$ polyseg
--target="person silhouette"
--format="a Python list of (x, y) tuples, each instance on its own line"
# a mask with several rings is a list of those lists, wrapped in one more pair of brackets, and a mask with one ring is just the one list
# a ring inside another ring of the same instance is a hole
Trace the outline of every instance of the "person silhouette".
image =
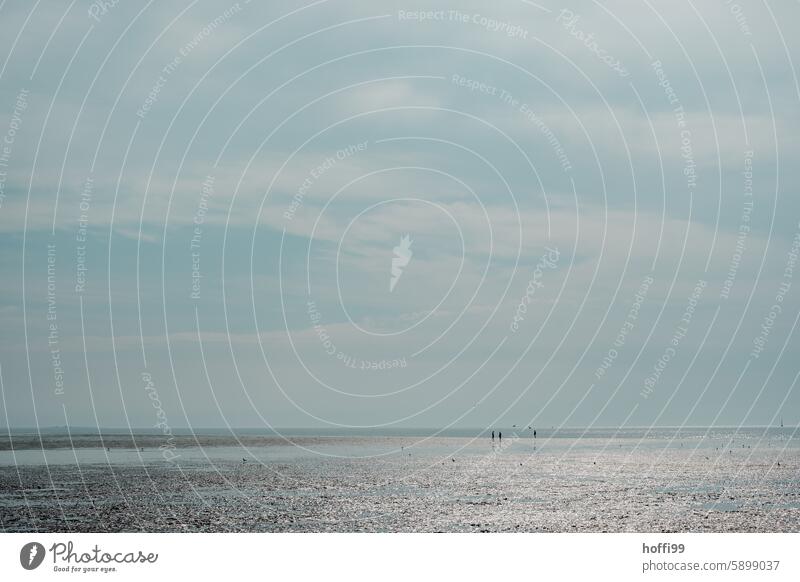
[(500, 443), (502, 440), (502, 432), (500, 432), (498, 433), (499, 439)]
[(492, 431), (491, 436), (492, 441), (494, 441), (495, 437), (495, 435), (494, 431)]
[(537, 435), (535, 428), (533, 431), (533, 436), (535, 440), (536, 437), (536, 433)]

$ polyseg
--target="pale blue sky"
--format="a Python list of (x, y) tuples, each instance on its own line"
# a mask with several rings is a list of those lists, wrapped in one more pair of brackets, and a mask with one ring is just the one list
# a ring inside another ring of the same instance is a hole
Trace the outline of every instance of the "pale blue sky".
[[(4, 398), (0, 426), (60, 425), (152, 427), (157, 418), (141, 375), (149, 373), (171, 427), (276, 426), (476, 427), (534, 423), (541, 426), (764, 424), (800, 422), (796, 328), (800, 284), (786, 267), (800, 220), (800, 93), (795, 68), (800, 52), (792, 25), (800, 16), (797, 2), (742, 3), (710, 2), (460, 2), (172, 3), (120, 3), (101, 14), (86, 0), (71, 3), (6, 1), (0, 10), (0, 139), (9, 138), (0, 202), (0, 361)], [(393, 250), (409, 234), (413, 254), (390, 292)], [(55, 331), (48, 319), (48, 245), (55, 245)], [(706, 281), (684, 332), (678, 329), (698, 280)], [(630, 315), (639, 287), (652, 277), (635, 320)], [(546, 248), (558, 249), (558, 261), (541, 267)], [(78, 264), (85, 258), (86, 284), (77, 291)], [(527, 288), (533, 290), (526, 314), (518, 311)]]

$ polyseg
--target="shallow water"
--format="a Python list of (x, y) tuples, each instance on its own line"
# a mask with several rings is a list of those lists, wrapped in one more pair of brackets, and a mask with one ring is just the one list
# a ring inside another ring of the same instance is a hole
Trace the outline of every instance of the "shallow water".
[(172, 461), (164, 460), (158, 438), (136, 437), (137, 450), (125, 435), (103, 436), (103, 449), (96, 434), (73, 438), (74, 448), (65, 448), (63, 439), (45, 436), (42, 441), (14, 437), (12, 450), (0, 450), (0, 517), (3, 529), (17, 531), (641, 531), (800, 531), (800, 440), (792, 437), (794, 429), (691, 430), (680, 431), (589, 431), (576, 431), (515, 437), (510, 430), (502, 441), (462, 436), (291, 436), (291, 443), (277, 436), (207, 435), (175, 438)]

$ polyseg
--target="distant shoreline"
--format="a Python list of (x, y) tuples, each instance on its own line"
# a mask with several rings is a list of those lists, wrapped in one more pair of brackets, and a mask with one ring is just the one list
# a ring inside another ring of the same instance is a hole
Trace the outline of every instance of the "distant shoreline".
[[(347, 439), (421, 439), (438, 438), (491, 439), (491, 429), (411, 429), (379, 430), (343, 429), (339, 430), (321, 429), (285, 429), (281, 432), (271, 432), (255, 429), (237, 429), (233, 431), (218, 429), (176, 430), (170, 435), (144, 429), (137, 430), (107, 429), (101, 432), (78, 428), (68, 430), (53, 428), (38, 433), (34, 430), (16, 430), (4, 434), (0, 430), (0, 451), (75, 448), (150, 448), (162, 446), (168, 439), (171, 447), (181, 448), (198, 447), (301, 445), (318, 442), (334, 443)], [(795, 427), (763, 427), (671, 427), (611, 429), (564, 428), (560, 429), (537, 428), (537, 438), (539, 442), (549, 439), (624, 439), (628, 440), (671, 439), (696, 440), (708, 437), (736, 435), (739, 439), (800, 438)], [(495, 429), (508, 439), (533, 439), (533, 429), (507, 428)]]

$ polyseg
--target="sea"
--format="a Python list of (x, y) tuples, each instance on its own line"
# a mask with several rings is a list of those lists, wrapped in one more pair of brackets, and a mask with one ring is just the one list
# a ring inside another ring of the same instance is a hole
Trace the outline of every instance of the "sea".
[(393, 431), (296, 429), (266, 431), (212, 429), (176, 432), (168, 437), (144, 431), (61, 429), (14, 431), (0, 437), (0, 526), (6, 531), (257, 531), (280, 532), (589, 532), (800, 531), (800, 438), (795, 427), (561, 428), (535, 427), (496, 428), (494, 440), (486, 429), (414, 429)]

